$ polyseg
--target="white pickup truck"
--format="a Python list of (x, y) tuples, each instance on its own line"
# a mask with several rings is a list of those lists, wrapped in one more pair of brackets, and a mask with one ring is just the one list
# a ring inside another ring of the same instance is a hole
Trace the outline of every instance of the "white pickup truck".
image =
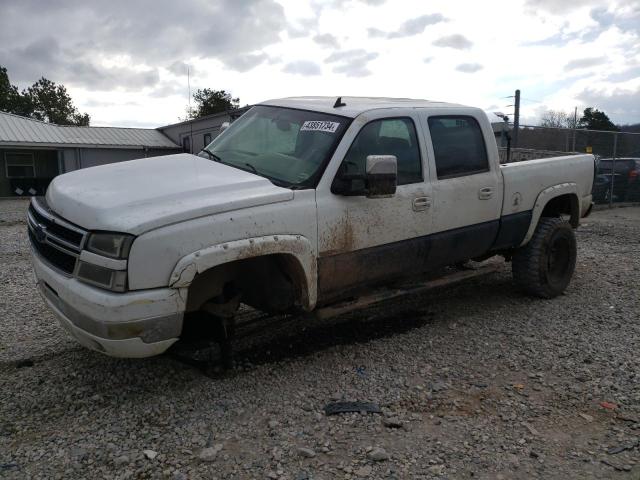
[(52, 182), (44, 198), (33, 198), (28, 213), (28, 227), (39, 290), (64, 327), (84, 346), (116, 357), (145, 357), (162, 353), (178, 340), (189, 321), (218, 323), (224, 339), (231, 335), (234, 314), (240, 303), (268, 312), (311, 312), (399, 279), (424, 275), (444, 266), (500, 254), (512, 262), (514, 280), (524, 292), (549, 299), (563, 292), (569, 284), (576, 261), (576, 243), (573, 230), (590, 210), (595, 163), (592, 155), (579, 155), (500, 165), (493, 131), (482, 110), (459, 105), (411, 99), (302, 97), (268, 101), (254, 106), (197, 155), (182, 154), (142, 159), (81, 170), (61, 175)]

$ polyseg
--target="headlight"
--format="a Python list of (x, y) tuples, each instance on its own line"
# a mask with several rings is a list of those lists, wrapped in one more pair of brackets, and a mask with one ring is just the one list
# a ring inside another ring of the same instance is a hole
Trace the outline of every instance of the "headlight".
[(126, 270), (113, 270), (105, 267), (82, 261), (79, 261), (77, 272), (77, 277), (85, 282), (114, 291), (121, 292), (125, 292), (127, 285), (127, 274)]
[(125, 259), (128, 257), (129, 251), (134, 238), (133, 236), (124, 234), (110, 233), (92, 233), (89, 237), (87, 244), (86, 249), (94, 253), (107, 256), (112, 258)]
[(87, 283), (113, 291), (122, 292), (126, 291), (127, 285), (127, 259), (134, 239), (132, 235), (117, 233), (96, 232), (90, 234), (77, 265), (76, 274), (77, 278)]

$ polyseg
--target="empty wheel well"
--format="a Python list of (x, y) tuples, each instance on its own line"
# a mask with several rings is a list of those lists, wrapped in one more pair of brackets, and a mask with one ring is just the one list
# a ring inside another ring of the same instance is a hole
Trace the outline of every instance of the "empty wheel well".
[(188, 289), (187, 306), (187, 311), (197, 311), (209, 300), (223, 298), (237, 294), (241, 294), (241, 302), (261, 310), (269, 312), (282, 312), (294, 310), (304, 303), (307, 294), (306, 279), (303, 268), (294, 256), (287, 254), (274, 254), (238, 260), (217, 266), (196, 275)]
[(577, 196), (574, 194), (564, 194), (550, 200), (545, 206), (540, 217), (558, 217), (564, 214), (570, 216), (570, 223), (572, 227), (577, 228), (579, 224), (579, 204)]

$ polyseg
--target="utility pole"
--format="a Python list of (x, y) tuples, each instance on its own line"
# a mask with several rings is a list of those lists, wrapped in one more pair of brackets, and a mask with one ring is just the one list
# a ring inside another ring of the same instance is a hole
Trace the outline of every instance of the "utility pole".
[(187, 71), (188, 91), (188, 105), (189, 115), (191, 115), (191, 97), (190, 78), (190, 68), (188, 64), (187, 66)]
[(187, 65), (187, 69), (188, 91), (188, 113), (190, 124), (189, 148), (189, 153), (193, 153), (193, 120), (191, 106), (191, 99), (190, 76), (190, 67), (191, 66)]
[(611, 176), (609, 196), (609, 208), (612, 208), (613, 204), (614, 186), (615, 172), (617, 149), (618, 132), (614, 132), (613, 145), (612, 165)]
[(515, 92), (514, 115), (514, 124), (512, 138), (512, 148), (518, 148), (518, 140), (520, 113), (520, 91), (518, 88)]
[(577, 119), (577, 105), (574, 110), (573, 132), (572, 152), (576, 152), (576, 139)]

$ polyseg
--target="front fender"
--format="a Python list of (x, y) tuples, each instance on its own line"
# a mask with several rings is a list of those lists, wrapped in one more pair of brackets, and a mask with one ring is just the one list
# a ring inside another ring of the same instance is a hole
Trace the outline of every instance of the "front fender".
[(571, 182), (560, 184), (547, 188), (540, 193), (536, 199), (532, 213), (531, 223), (524, 239), (520, 245), (521, 246), (525, 245), (530, 240), (534, 233), (544, 209), (550, 200), (559, 196), (569, 194), (574, 195), (578, 203), (578, 219), (582, 210), (580, 203), (580, 197), (578, 187), (576, 183)]
[(196, 275), (217, 266), (237, 260), (245, 259), (274, 254), (289, 254), (297, 260), (304, 274), (304, 279), (302, 304), (305, 309), (310, 311), (314, 308), (317, 300), (317, 266), (315, 254), (310, 241), (304, 235), (286, 235), (272, 235), (232, 241), (208, 247), (187, 255), (178, 261), (170, 276), (170, 286), (176, 288), (189, 287)]

